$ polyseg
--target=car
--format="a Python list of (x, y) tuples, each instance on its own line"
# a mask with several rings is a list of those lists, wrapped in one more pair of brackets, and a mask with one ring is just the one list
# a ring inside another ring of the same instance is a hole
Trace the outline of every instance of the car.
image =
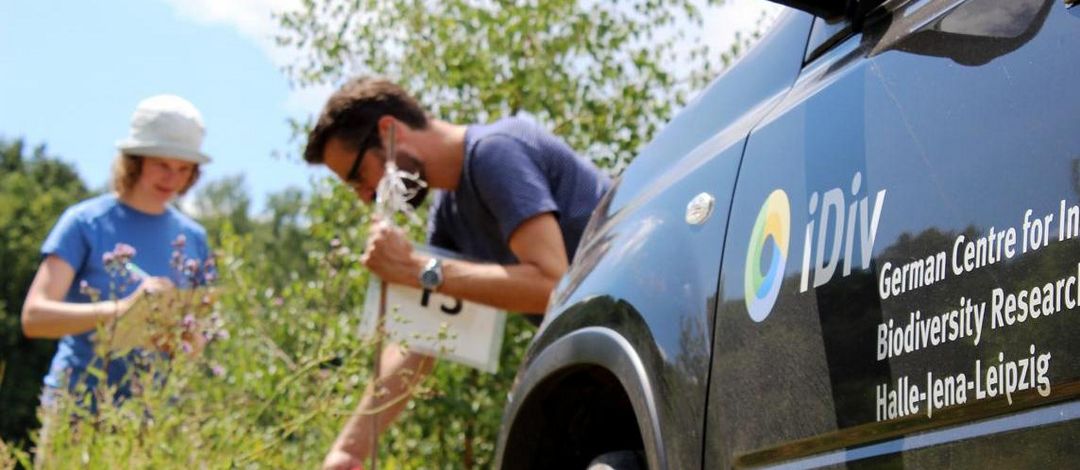
[(1080, 66), (1080, 9), (1074, 0), (785, 0), (791, 8), (744, 58), (714, 81), (644, 146), (597, 208), (567, 275), (559, 283), (509, 396), (496, 452), (497, 467), (506, 469), (597, 468), (706, 469), (740, 467), (1067, 467), (1080, 461), (1080, 401), (1080, 341), (1076, 340), (1080, 309), (1080, 96), (1075, 83)]

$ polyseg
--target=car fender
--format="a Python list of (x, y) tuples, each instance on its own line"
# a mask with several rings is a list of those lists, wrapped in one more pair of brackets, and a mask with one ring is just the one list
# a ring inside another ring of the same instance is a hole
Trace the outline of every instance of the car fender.
[[(650, 378), (640, 356), (628, 340), (616, 331), (607, 327), (591, 326), (576, 330), (555, 340), (541, 351), (518, 378), (514, 393), (507, 407), (504, 423), (512, 423), (516, 415), (530, 398), (530, 394), (549, 378), (557, 376), (560, 371), (580, 366), (596, 366), (611, 372), (619, 381), (630, 400), (639, 426), (650, 468), (667, 468), (667, 460), (660, 438), (656, 405)], [(503, 468), (507, 442), (511, 437), (512, 429), (505, 429), (501, 432), (495, 468)]]

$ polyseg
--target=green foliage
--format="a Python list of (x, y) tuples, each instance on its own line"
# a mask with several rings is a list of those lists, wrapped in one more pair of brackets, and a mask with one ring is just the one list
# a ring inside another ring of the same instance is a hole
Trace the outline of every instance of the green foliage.
[[(211, 246), (221, 246), (224, 234), (228, 233), (250, 238), (249, 242), (266, 249), (263, 253), (266, 278), (275, 282), (309, 277), (316, 274), (306, 262), (305, 252), (294, 249), (305, 245), (309, 237), (305, 227), (307, 203), (304, 190), (290, 187), (269, 195), (266, 202), (267, 212), (266, 217), (256, 221), (250, 216), (251, 199), (247, 191), (243, 173), (200, 184), (196, 191), (191, 205), (196, 217), (207, 230)], [(276, 283), (272, 287), (281, 287)]]
[(26, 451), (8, 446), (1, 438), (0, 441), (0, 470), (10, 470), (16, 468), (17, 465), (21, 465), (24, 468), (30, 468), (31, 465), (30, 456)]
[(4, 404), (0, 417), (0, 438), (14, 445), (26, 441), (27, 431), (36, 425), (34, 413), (43, 377), (55, 348), (54, 341), (30, 340), (23, 337), (20, 321), (23, 300), (40, 261), (39, 250), (46, 235), (66, 207), (90, 195), (73, 167), (47, 154), (44, 145), (29, 149), (21, 139), (9, 140), (0, 139), (0, 246), (0, 316), (0, 403)]
[[(243, 174), (237, 174), (201, 184), (197, 190), (193, 205), (198, 218), (210, 234), (221, 235), (225, 226), (229, 225), (233, 231), (243, 234), (250, 233), (255, 227), (249, 215), (251, 203), (251, 199), (247, 192)], [(220, 242), (220, 238), (210, 240), (215, 246)]]
[[(57, 408), (51, 412), (49, 438), (42, 443), (47, 468), (66, 468), (75, 461), (92, 468), (172, 468), (180, 464), (204, 468), (308, 468), (317, 467), (346, 415), (351, 413), (370, 373), (371, 346), (356, 334), (367, 276), (358, 263), (359, 250), (346, 249), (362, 245), (362, 232), (315, 231), (296, 246), (277, 246), (264, 233), (272, 230), (270, 223), (253, 223), (254, 230), (239, 235), (229, 223), (222, 223), (216, 257), (220, 277), (213, 312), (222, 319), (229, 338), (212, 342), (201, 354), (176, 353), (170, 362), (154, 364), (154, 372), (141, 377), (158, 377), (162, 383), (137, 386), (133, 397), (118, 406), (100, 399), (98, 415), (91, 415), (74, 404), (72, 397), (62, 393)], [(323, 185), (306, 207), (312, 220), (331, 220), (358, 227), (365, 226), (367, 213), (356, 204), (349, 204), (343, 188)], [(267, 269), (275, 251), (290, 252), (305, 269), (319, 275), (275, 277), (274, 271)]]
[(285, 31), (277, 42), (299, 52), (302, 58), (285, 69), (298, 86), (337, 82), (357, 72), (384, 75), (403, 82), (437, 116), (455, 122), (482, 122), (524, 111), (536, 117), (571, 145), (604, 167), (619, 170), (689, 96), (718, 72), (721, 58), (700, 41), (702, 17), (723, 0), (637, 0), (615, 1), (538, 0), (519, 2), (498, 2), (410, 0), (304, 0), (301, 10), (280, 16)]
[[(213, 310), (224, 322), (229, 338), (211, 343), (200, 355), (176, 354), (172, 361), (155, 365), (155, 373), (141, 376), (163, 378), (163, 384), (143, 383), (131, 398), (118, 406), (100, 399), (98, 415), (90, 415), (64, 393), (51, 414), (49, 438), (40, 444), (47, 468), (64, 467), (75, 461), (91, 468), (134, 467), (174, 467), (178, 464), (209, 468), (316, 468), (372, 377), (373, 341), (357, 334), (369, 275), (359, 263), (370, 213), (346, 187), (326, 179), (316, 184), (312, 196), (296, 198), (291, 191), (274, 196), (294, 203), (275, 207), (303, 208), (307, 226), (295, 245), (283, 246), (271, 234), (274, 228), (301, 231), (299, 223), (252, 222), (253, 231), (239, 235), (228, 222), (221, 225), (217, 255), (220, 278)], [(510, 322), (499, 375), (481, 374), (465, 367), (442, 363), (418, 392), (418, 399), (404, 415), (405, 419), (382, 439), (382, 462), (390, 468), (481, 468), (490, 466), (503, 402), (532, 327), (519, 318)], [(271, 262), (282, 253), (290, 253), (299, 270), (283, 274)]]

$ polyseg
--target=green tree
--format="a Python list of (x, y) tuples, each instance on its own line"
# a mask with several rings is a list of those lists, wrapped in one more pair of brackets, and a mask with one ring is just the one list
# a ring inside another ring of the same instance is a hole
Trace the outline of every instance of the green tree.
[(270, 226), (272, 234), (276, 237), (287, 236), (289, 231), (299, 227), (305, 206), (305, 195), (302, 189), (291, 187), (278, 192), (270, 194), (267, 198), (267, 208), (271, 215)]
[(309, 224), (306, 216), (310, 208), (310, 198), (301, 188), (289, 187), (267, 195), (264, 213), (253, 216), (249, 213), (253, 202), (246, 189), (243, 174), (238, 174), (211, 181), (200, 183), (189, 205), (184, 204), (207, 230), (211, 246), (221, 246), (227, 235), (244, 238), (246, 243), (258, 248), (252, 252), (261, 254), (262, 267), (272, 288), (279, 288), (293, 280), (315, 276), (307, 259), (309, 254), (324, 247), (313, 244), (307, 230)]
[[(239, 234), (246, 234), (254, 231), (254, 225), (250, 215), (251, 198), (247, 191), (244, 175), (238, 174), (198, 184), (193, 203), (193, 207), (196, 218), (207, 228), (208, 234), (217, 235), (221, 234), (225, 225), (229, 225), (233, 231)], [(211, 243), (220, 242), (219, 238), (211, 238)]]
[(356, 72), (385, 75), (400, 80), (436, 115), (455, 122), (485, 121), (522, 112), (530, 113), (588, 157), (609, 168), (620, 169), (688, 97), (714, 75), (732, 56), (723, 57), (700, 42), (703, 11), (718, 6), (723, 0), (643, 0), (613, 1), (543, 0), (482, 2), (462, 0), (304, 0), (302, 9), (279, 16), (285, 33), (278, 37), (279, 43), (300, 53), (301, 58), (285, 70), (299, 86), (336, 82)]
[(0, 251), (0, 311), (0, 403), (4, 404), (0, 417), (0, 438), (11, 443), (24, 442), (29, 430), (36, 426), (35, 412), (43, 378), (55, 348), (55, 341), (27, 340), (22, 334), (20, 319), (23, 300), (40, 261), (39, 250), (45, 237), (60, 215), (67, 207), (90, 195), (72, 166), (47, 154), (44, 144), (29, 149), (22, 139), (0, 140)]
[(308, 230), (308, 221), (305, 216), (310, 209), (309, 198), (300, 188), (289, 187), (267, 196), (265, 220), (261, 224), (261, 228), (255, 240), (265, 245), (269, 263), (267, 269), (271, 270), (271, 276), (275, 283), (313, 277), (318, 274), (310, 270), (311, 265), (306, 259), (308, 253), (323, 248), (312, 244)]

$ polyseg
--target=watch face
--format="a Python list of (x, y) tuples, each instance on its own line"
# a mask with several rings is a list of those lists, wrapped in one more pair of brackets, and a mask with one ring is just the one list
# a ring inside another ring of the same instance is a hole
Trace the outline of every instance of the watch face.
[(419, 278), (421, 286), (426, 289), (433, 290), (439, 286), (442, 282), (441, 264), (437, 259), (433, 259), (425, 268), (421, 273)]
[(438, 286), (439, 281), (439, 277), (437, 273), (432, 270), (425, 270), (421, 275), (421, 283), (424, 287), (430, 289)]

